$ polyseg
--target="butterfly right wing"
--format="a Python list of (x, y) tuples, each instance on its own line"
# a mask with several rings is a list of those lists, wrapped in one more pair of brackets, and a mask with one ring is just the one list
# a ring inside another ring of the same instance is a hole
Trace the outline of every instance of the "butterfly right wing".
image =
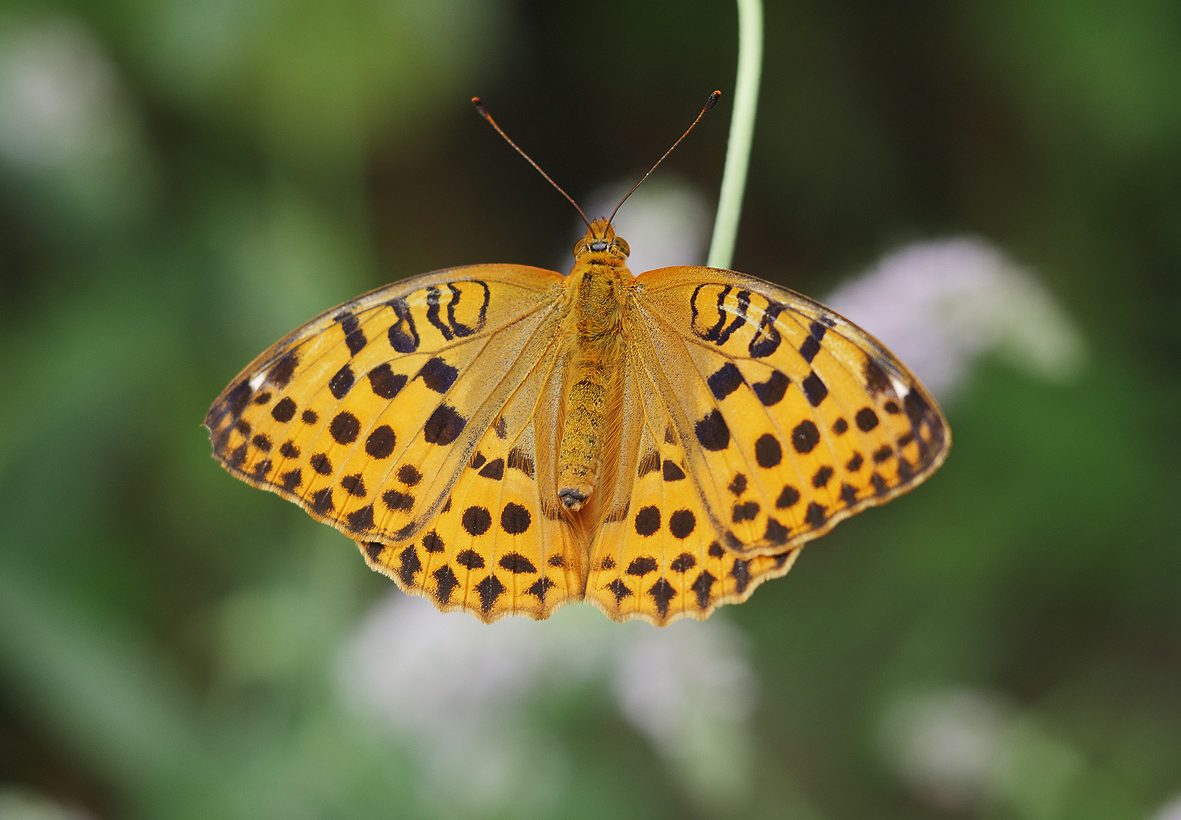
[(442, 507), (414, 537), (391, 542), (359, 541), (358, 545), (373, 568), (391, 577), (404, 591), (428, 598), (441, 610), (463, 609), (488, 622), (507, 614), (524, 614), (537, 619), (548, 617), (559, 605), (582, 598), (584, 538), (572, 525), (570, 517), (556, 506), (556, 436), (563, 362), (556, 354), (555, 346), (544, 352), (479, 441), (461, 473), (449, 490)]

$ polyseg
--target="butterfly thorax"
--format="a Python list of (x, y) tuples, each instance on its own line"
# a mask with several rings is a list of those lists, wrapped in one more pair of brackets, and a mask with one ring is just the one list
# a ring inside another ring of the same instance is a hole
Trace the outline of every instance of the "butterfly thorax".
[(601, 481), (602, 454), (614, 429), (608, 422), (612, 406), (618, 401), (622, 348), (622, 308), (632, 277), (626, 263), (628, 245), (604, 219), (594, 220), (587, 234), (574, 246), (575, 263), (566, 281), (567, 297), (570, 301), (568, 342), (563, 358), (565, 369), (558, 467), (558, 495), (564, 507), (573, 512), (581, 510)]

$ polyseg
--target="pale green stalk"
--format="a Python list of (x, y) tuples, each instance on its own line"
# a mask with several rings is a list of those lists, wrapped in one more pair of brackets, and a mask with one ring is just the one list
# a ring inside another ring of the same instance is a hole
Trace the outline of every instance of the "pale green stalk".
[(761, 0), (737, 0), (739, 29), (738, 63), (728, 147), (714, 228), (707, 264), (714, 267), (727, 268), (731, 265), (747, 175), (757, 107), (763, 48), (763, 13)]

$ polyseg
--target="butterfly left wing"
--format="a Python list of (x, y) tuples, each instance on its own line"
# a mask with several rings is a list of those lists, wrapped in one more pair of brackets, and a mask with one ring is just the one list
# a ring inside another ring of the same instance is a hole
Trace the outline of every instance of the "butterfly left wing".
[(685, 616), (704, 620), (720, 605), (744, 601), (764, 581), (787, 573), (799, 550), (784, 549), (769, 555), (742, 555), (721, 546), (723, 532), (714, 523), (694, 479), (683, 442), (668, 405), (668, 400), (646, 369), (639, 348), (628, 347), (623, 374), (624, 408), (618, 452), (610, 454), (616, 466), (615, 482), (605, 488), (600, 504), (602, 523), (590, 547), (585, 598), (614, 620), (639, 618), (661, 626)]
[[(723, 529), (725, 547), (743, 553), (766, 555), (820, 536), (852, 514), (887, 501), (919, 485), (944, 461), (950, 444), (950, 430), (935, 401), (905, 365), (872, 336), (842, 316), (803, 295), (742, 274), (717, 269), (684, 267), (655, 270), (642, 275), (633, 324), (644, 364), (667, 397), (677, 430), (693, 445), (687, 449), (689, 464), (712, 516)], [(739, 476), (746, 478), (747, 492), (738, 495), (729, 486)]]
[[(751, 581), (785, 573), (799, 547), (862, 509), (882, 503), (918, 485), (944, 461), (951, 436), (937, 405), (918, 381), (885, 347), (851, 322), (801, 294), (727, 270), (682, 267), (650, 271), (638, 277), (623, 327), (632, 356), (624, 402), (642, 402), (648, 421), (646, 430), (624, 436), (623, 456), (636, 447), (635, 472), (625, 475), (591, 553), (587, 595), (616, 618), (637, 614), (662, 623), (679, 613), (704, 618), (716, 605), (744, 599)], [(652, 582), (628, 578), (630, 563), (620, 568), (618, 555), (641, 563), (634, 568), (659, 567), (663, 573)], [(706, 574), (677, 585), (677, 567), (705, 564), (711, 557), (720, 562)], [(712, 592), (695, 601), (696, 585)]]

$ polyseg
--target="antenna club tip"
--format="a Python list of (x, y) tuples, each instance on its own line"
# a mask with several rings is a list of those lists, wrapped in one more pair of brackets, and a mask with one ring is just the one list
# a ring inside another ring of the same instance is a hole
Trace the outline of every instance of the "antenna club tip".
[(477, 110), (482, 114), (485, 110), (481, 98), (477, 96), (471, 97), (471, 102)]
[(709, 96), (706, 103), (706, 108), (708, 109), (713, 107), (721, 96), (722, 94), (721, 90), (714, 90)]

